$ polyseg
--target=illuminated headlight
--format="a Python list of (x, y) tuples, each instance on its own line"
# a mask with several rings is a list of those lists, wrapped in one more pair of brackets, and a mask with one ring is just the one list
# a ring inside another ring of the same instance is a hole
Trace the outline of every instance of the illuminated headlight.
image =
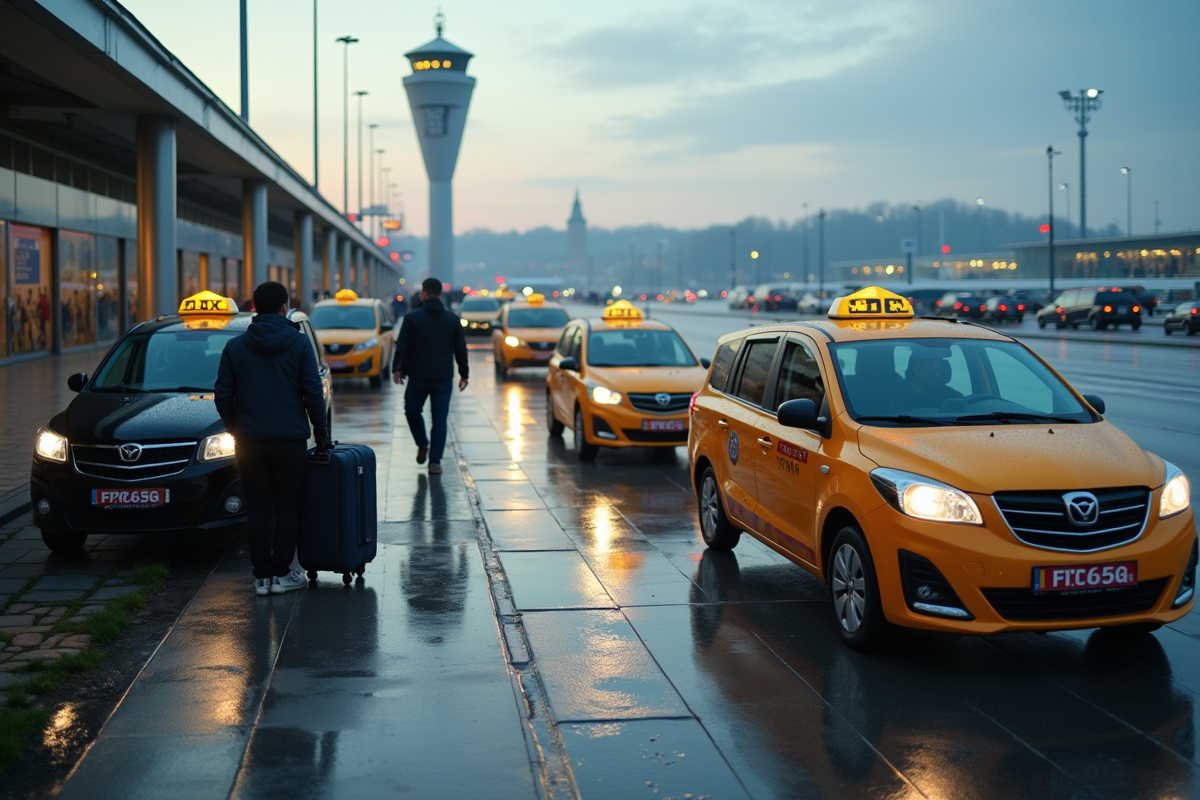
[(518, 347), (522, 345), (522, 341), (518, 337), (510, 335), (506, 335), (504, 340), (505, 344), (511, 347)]
[(67, 458), (67, 448), (68, 442), (66, 438), (61, 436), (48, 428), (42, 427), (37, 433), (35, 445), (35, 452), (42, 458), (58, 462), (65, 462)]
[(379, 338), (374, 337), (366, 341), (362, 342), (355, 346), (354, 351), (363, 351), (371, 349), (379, 345)]
[(465, 319), (460, 319), (460, 323), (463, 328), (464, 326), (464, 328), (469, 326), (469, 322)]
[(983, 525), (982, 515), (973, 499), (963, 492), (951, 486), (922, 476), (893, 469), (881, 468), (870, 472), (871, 479), (885, 500), (895, 509), (914, 518), (959, 524)]
[(602, 386), (594, 386), (591, 391), (592, 397), (595, 402), (606, 405), (617, 405), (621, 403), (623, 399), (622, 394)]
[(200, 461), (213, 461), (233, 457), (235, 453), (235, 439), (230, 433), (222, 433), (207, 437), (201, 442)]
[(1160, 519), (1164, 519), (1179, 513), (1188, 508), (1190, 501), (1190, 485), (1186, 475), (1174, 465), (1164, 461), (1166, 470), (1165, 481), (1161, 497), (1159, 515)]

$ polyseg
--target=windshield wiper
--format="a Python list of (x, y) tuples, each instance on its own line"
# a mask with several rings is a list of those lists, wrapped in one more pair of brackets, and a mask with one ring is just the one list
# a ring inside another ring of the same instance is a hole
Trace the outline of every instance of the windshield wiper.
[(124, 393), (148, 393), (148, 390), (139, 387), (123, 384), (117, 384), (109, 386), (102, 386), (94, 387), (91, 391), (101, 392)]
[(148, 390), (155, 393), (198, 393), (207, 394), (212, 393), (214, 389), (209, 387), (177, 386), (179, 387), (159, 388)]
[(1048, 421), (1066, 423), (1080, 423), (1078, 419), (1034, 413), (997, 411), (988, 414), (968, 415), (955, 417), (956, 421), (964, 422), (977, 421), (990, 421), (994, 420), (1003, 422), (1026, 421)]
[(894, 415), (892, 416), (860, 416), (855, 419), (859, 422), (879, 421), (888, 422), (895, 422), (903, 424), (918, 424), (951, 425), (955, 422), (950, 420), (908, 415)]

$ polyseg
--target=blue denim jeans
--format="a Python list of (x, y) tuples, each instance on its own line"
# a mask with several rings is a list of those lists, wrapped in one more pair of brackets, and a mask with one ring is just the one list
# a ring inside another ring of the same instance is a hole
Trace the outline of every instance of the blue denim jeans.
[[(408, 378), (404, 399), (406, 419), (415, 443), (419, 447), (429, 447), (429, 460), (434, 463), (441, 463), (446, 443), (448, 411), (453, 391), (454, 379), (432, 381)], [(430, 400), (432, 421), (430, 434), (427, 438), (422, 411), (427, 399)]]

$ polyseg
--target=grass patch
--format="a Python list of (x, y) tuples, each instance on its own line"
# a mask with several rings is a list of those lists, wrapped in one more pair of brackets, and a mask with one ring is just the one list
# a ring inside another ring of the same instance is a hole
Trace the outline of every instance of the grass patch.
[(164, 586), (169, 573), (167, 566), (160, 564), (138, 565), (130, 578), (126, 580), (126, 585), (141, 585), (146, 592), (156, 592)]
[(12, 639), (12, 635), (7, 633), (0, 632), (0, 644), (7, 645), (11, 644)]
[(9, 766), (18, 762), (22, 758), (26, 739), (40, 734), (44, 729), (49, 716), (49, 710), (44, 708), (11, 707), (6, 704), (0, 711), (0, 773), (6, 772)]

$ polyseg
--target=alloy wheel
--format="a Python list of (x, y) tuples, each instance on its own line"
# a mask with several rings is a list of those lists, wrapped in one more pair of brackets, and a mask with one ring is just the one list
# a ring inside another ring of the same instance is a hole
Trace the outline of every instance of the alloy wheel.
[(718, 495), (715, 480), (712, 476), (706, 476), (702, 488), (701, 498), (702, 508), (701, 524), (707, 537), (711, 539), (717, 533), (718, 517), (720, 511)]
[(866, 609), (865, 582), (862, 563), (858, 553), (850, 544), (843, 544), (836, 553), (833, 566), (832, 586), (835, 613), (841, 626), (847, 633), (854, 634), (862, 624)]

